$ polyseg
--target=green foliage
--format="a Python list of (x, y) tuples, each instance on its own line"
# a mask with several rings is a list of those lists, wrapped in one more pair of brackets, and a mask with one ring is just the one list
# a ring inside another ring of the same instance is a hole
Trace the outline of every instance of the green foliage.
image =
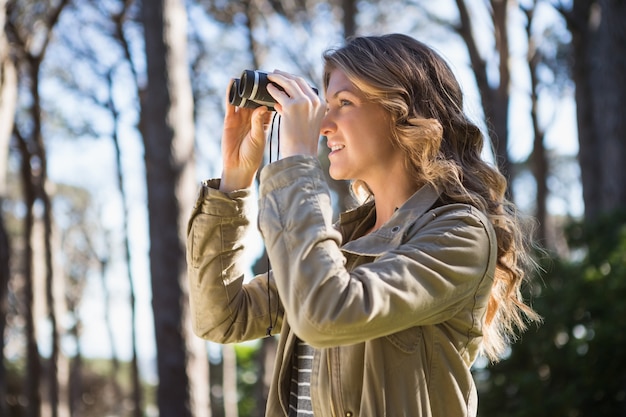
[(475, 372), (480, 397), (479, 412), (480, 417), (551, 416), (592, 416), (596, 417), (626, 415), (626, 334), (623, 319), (626, 313), (626, 214), (618, 213), (592, 225), (572, 224), (567, 231), (569, 242), (578, 259), (571, 260), (555, 259), (544, 263), (543, 285), (537, 289), (533, 302), (534, 307), (544, 318), (543, 324), (526, 332), (521, 340), (512, 345), (510, 356), (501, 362)]
[(259, 375), (259, 369), (257, 357), (260, 351), (259, 346), (255, 344), (240, 344), (235, 347), (237, 359), (237, 384), (239, 391), (238, 408), (240, 416), (248, 416), (255, 415), (255, 411), (259, 405), (255, 396), (255, 388)]

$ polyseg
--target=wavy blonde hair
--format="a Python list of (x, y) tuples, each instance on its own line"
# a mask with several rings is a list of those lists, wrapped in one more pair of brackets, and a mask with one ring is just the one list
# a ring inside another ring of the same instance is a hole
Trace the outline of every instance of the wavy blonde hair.
[(324, 88), (328, 87), (330, 73), (335, 69), (342, 71), (355, 86), (370, 100), (383, 106), (389, 112), (393, 144), (405, 152), (407, 167), (418, 185), (430, 183), (440, 191), (445, 202), (460, 202), (470, 204), (487, 214), (495, 230), (497, 238), (497, 262), (495, 275), (483, 327), (483, 352), (492, 362), (500, 359), (510, 341), (516, 339), (516, 331), (525, 331), (528, 321), (541, 320), (533, 309), (524, 302), (520, 289), (534, 265), (531, 254), (531, 236), (515, 207), (506, 197), (507, 181), (497, 168), (485, 162), (481, 157), (484, 141), (483, 132), (464, 114), (462, 91), (452, 71), (443, 58), (428, 46), (408, 36), (399, 33), (380, 36), (356, 37), (349, 39), (345, 46), (324, 52)]

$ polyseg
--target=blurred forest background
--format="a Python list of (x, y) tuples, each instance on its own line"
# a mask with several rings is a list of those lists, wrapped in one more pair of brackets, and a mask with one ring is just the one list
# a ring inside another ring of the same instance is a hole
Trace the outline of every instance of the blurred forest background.
[[(201, 341), (189, 331), (183, 238), (187, 219), (201, 178), (220, 176), (219, 143), (226, 86), (245, 69), (281, 69), (304, 75), (314, 85), (321, 85), (321, 53), (353, 34), (407, 33), (433, 46), (447, 57), (465, 88), (468, 112), (482, 125), (495, 150), (485, 154), (509, 176), (511, 196), (523, 211), (538, 219), (537, 239), (546, 250), (539, 259), (544, 269), (524, 292), (544, 318), (544, 325), (530, 328), (497, 365), (479, 359), (474, 369), (480, 399), (479, 416), (626, 416), (626, 215), (626, 114), (626, 3), (622, 0), (306, 0), (0, 0), (0, 153), (0, 386), (0, 416), (112, 416), (211, 417), (262, 416), (276, 340), (272, 338), (249, 344), (217, 346)], [(251, 275), (263, 248), (251, 236)], [(347, 184), (331, 183), (340, 211)]]

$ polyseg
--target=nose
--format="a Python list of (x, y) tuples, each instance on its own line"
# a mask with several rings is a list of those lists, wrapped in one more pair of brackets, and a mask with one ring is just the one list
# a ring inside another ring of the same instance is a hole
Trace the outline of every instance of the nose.
[(329, 136), (327, 135), (331, 134), (336, 131), (336, 125), (332, 117), (332, 113), (331, 111), (327, 111), (323, 118), (321, 122), (320, 130), (320, 134), (324, 136)]

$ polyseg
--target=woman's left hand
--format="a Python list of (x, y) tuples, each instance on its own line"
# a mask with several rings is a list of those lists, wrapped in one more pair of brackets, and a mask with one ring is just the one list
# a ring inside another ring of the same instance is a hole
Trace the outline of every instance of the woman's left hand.
[(267, 75), (269, 80), (281, 86), (285, 90), (282, 91), (274, 85), (268, 84), (268, 91), (276, 101), (275, 109), (282, 117), (280, 130), (281, 140), (281, 153), (282, 157), (297, 155), (317, 156), (321, 122), (324, 116), (326, 107), (322, 100), (303, 78), (280, 71), (275, 71)]

